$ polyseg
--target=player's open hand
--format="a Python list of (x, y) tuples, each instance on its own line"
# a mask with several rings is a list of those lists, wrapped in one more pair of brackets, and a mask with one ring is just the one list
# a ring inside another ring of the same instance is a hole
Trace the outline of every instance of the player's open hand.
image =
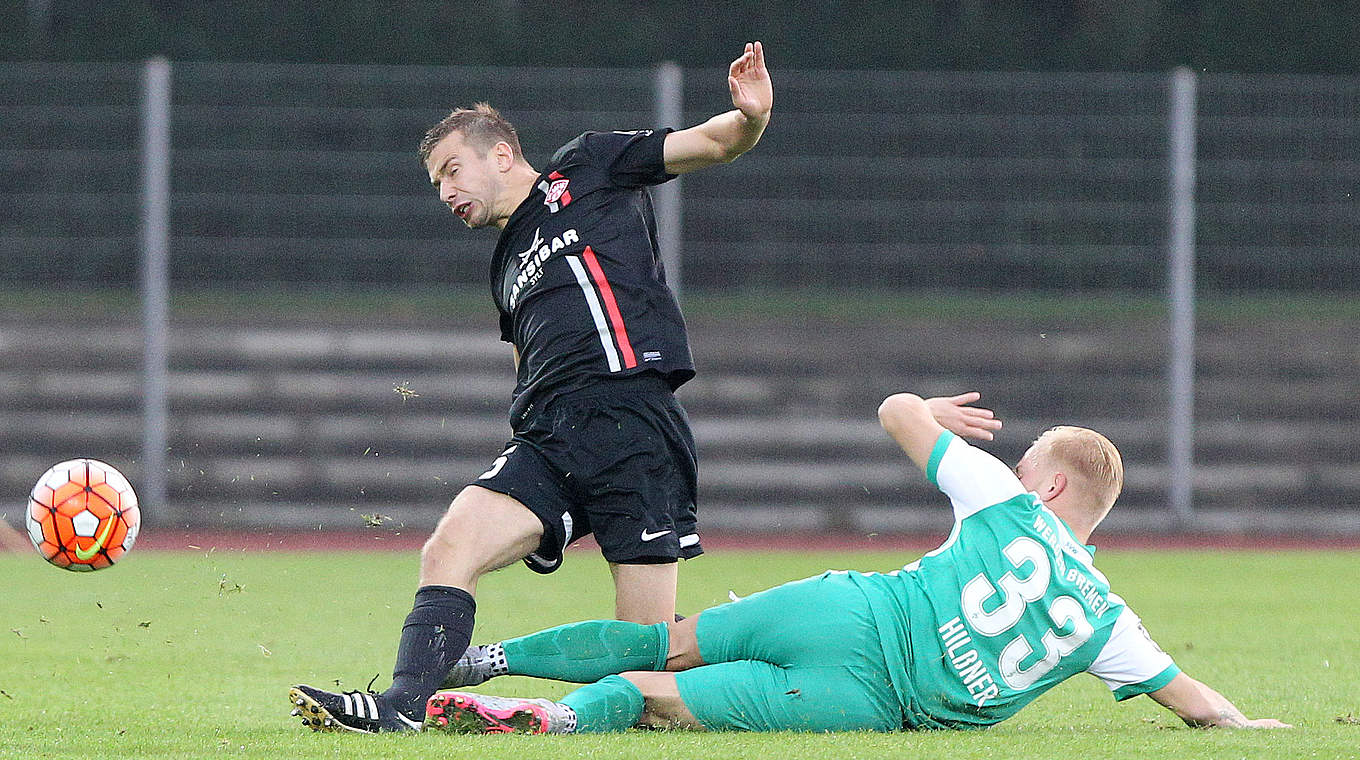
[(747, 117), (764, 123), (768, 120), (773, 101), (772, 86), (769, 74), (765, 64), (762, 44), (757, 41), (746, 45), (743, 54), (730, 64), (728, 81), (733, 105)]
[(1243, 727), (1248, 728), (1264, 729), (1287, 728), (1293, 728), (1294, 726), (1275, 719), (1265, 718), (1261, 719), (1251, 719), (1247, 720)]
[(1001, 429), (1003, 423), (996, 418), (992, 410), (971, 406), (980, 399), (980, 394), (975, 391), (948, 397), (938, 397), (926, 399), (925, 403), (936, 421), (946, 429), (961, 437), (987, 441), (993, 440), (995, 431)]

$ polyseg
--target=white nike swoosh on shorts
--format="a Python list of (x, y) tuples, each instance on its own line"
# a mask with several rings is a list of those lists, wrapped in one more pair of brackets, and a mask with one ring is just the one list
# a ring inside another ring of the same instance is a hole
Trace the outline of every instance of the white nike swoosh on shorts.
[(644, 542), (649, 542), (674, 531), (668, 530), (652, 533), (645, 530), (641, 533), (641, 540)]

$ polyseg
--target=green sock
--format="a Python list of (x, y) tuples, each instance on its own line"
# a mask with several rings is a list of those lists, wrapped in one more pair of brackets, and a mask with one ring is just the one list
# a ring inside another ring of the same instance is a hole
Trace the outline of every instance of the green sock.
[(579, 683), (591, 683), (610, 675), (628, 671), (664, 671), (668, 650), (667, 624), (644, 625), (614, 620), (596, 620), (560, 626), (502, 642), (509, 674), (532, 676)]
[(643, 715), (644, 701), (642, 693), (633, 683), (617, 675), (612, 675), (573, 691), (559, 701), (575, 710), (577, 720), (575, 733), (588, 733), (622, 732), (637, 724)]

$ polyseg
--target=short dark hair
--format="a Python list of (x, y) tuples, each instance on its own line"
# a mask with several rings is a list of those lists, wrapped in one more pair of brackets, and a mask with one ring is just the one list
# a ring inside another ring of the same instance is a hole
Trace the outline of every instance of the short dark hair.
[(422, 165), (426, 163), (435, 146), (452, 132), (460, 132), (471, 146), (482, 151), (488, 150), (498, 142), (504, 142), (510, 145), (517, 157), (523, 156), (516, 130), (495, 108), (484, 102), (478, 102), (469, 107), (456, 108), (439, 122), (428, 130), (420, 141), (418, 150)]

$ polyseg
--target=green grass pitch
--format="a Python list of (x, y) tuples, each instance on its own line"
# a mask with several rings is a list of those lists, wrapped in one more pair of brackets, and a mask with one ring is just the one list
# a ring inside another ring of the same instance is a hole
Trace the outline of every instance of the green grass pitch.
[[(411, 553), (265, 553), (205, 550), (198, 552), (135, 552), (111, 570), (81, 576), (49, 567), (34, 554), (0, 555), (5, 590), (0, 597), (0, 758), (536, 758), (856, 758), (1360, 758), (1360, 559), (1354, 552), (1101, 552), (1097, 562), (1184, 670), (1219, 689), (1252, 717), (1275, 716), (1298, 726), (1290, 732), (1191, 731), (1146, 697), (1116, 704), (1096, 679), (1080, 675), (1043, 697), (1012, 720), (987, 731), (879, 735), (715, 734), (637, 731), (615, 736), (538, 737), (358, 736), (311, 733), (287, 715), (286, 687), (295, 682), (362, 688), (377, 674), (376, 689), (386, 686), (397, 635), (413, 594), (418, 557)], [(612, 587), (599, 556), (578, 551), (554, 577), (542, 578), (516, 566), (482, 580), (477, 641), (496, 639), (567, 621), (602, 616), (612, 608)], [(729, 590), (742, 594), (831, 568), (890, 571), (915, 557), (893, 554), (751, 553), (723, 550), (682, 566), (681, 608), (688, 612), (725, 601)], [(482, 687), (488, 692), (527, 696), (561, 696), (570, 685), (506, 677)]]

